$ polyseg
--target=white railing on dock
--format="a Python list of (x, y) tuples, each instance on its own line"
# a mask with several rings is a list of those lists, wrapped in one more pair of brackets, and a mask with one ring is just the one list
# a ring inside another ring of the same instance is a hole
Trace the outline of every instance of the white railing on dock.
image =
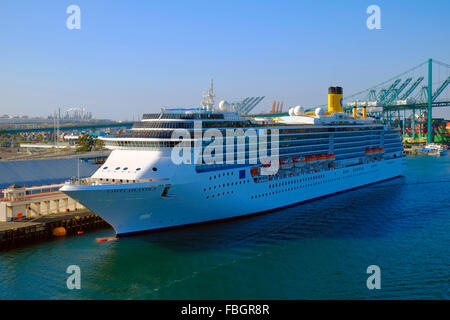
[(0, 201), (8, 201), (9, 199), (8, 195), (12, 193), (14, 189), (15, 190), (19, 190), (24, 193), (25, 196), (39, 194), (44, 193), (48, 193), (57, 191), (65, 184), (50, 184), (52, 185), (33, 186), (31, 187), (13, 188), (12, 189), (8, 188), (0, 190)]

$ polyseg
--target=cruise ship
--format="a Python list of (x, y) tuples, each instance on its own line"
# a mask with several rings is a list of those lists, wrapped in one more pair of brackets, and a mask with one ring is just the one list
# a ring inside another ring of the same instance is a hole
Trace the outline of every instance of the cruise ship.
[[(399, 130), (376, 122), (367, 116), (365, 107), (360, 114), (354, 107), (352, 113), (344, 113), (342, 106), (342, 87), (330, 87), (328, 91), (328, 111), (318, 107), (312, 112), (307, 112), (301, 107), (290, 108), (288, 114), (242, 115), (223, 100), (215, 109), (212, 89), (198, 108), (162, 108), (159, 113), (143, 114), (141, 121), (136, 122), (130, 130), (119, 135), (102, 137), (105, 147), (113, 151), (103, 165), (89, 178), (67, 182), (60, 190), (100, 216), (112, 226), (118, 236), (133, 234), (139, 232), (226, 219), (268, 211), (389, 179), (402, 175), (405, 159)], [(249, 132), (258, 132), (256, 140)], [(225, 139), (217, 138), (221, 133)]]

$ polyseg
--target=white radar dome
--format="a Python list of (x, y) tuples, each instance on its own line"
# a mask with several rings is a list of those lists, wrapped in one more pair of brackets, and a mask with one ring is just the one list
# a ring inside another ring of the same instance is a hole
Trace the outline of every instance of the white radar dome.
[(304, 113), (304, 108), (300, 106), (296, 106), (294, 109), (294, 114), (298, 116)]
[(324, 111), (321, 107), (319, 107), (315, 109), (315, 115), (318, 116), (323, 115)]
[(294, 116), (294, 108), (290, 108), (288, 111), (288, 112), (290, 116)]
[(225, 111), (229, 109), (230, 104), (224, 100), (221, 100), (219, 103), (219, 108), (221, 111)]

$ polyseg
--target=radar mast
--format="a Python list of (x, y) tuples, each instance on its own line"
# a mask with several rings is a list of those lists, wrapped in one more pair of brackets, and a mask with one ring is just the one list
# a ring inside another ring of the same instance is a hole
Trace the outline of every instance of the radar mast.
[(209, 111), (213, 111), (215, 102), (214, 101), (215, 94), (214, 93), (213, 82), (213, 78), (211, 78), (210, 81), (210, 86), (207, 92), (203, 93), (203, 98), (201, 102), (201, 106)]

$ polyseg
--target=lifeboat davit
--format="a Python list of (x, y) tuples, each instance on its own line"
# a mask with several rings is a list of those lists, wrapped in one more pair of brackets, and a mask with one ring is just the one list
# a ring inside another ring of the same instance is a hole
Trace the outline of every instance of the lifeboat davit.
[(305, 164), (305, 157), (301, 156), (297, 156), (292, 158), (292, 161), (295, 167), (303, 167)]
[(280, 160), (280, 165), (281, 169), (289, 169), (293, 167), (293, 163), (290, 158), (285, 158)]

